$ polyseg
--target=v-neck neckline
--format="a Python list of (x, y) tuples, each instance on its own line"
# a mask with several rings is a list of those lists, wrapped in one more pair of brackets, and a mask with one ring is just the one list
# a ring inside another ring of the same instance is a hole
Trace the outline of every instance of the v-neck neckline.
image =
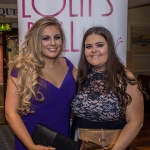
[(67, 70), (65, 75), (60, 85), (60, 87), (55, 86), (52, 82), (41, 77), (40, 78), (46, 82), (51, 85), (57, 89), (60, 89), (62, 86), (64, 82), (69, 71), (69, 65), (66, 57), (62, 57), (65, 59), (67, 67), (68, 67), (68, 70)]
[[(69, 66), (67, 64), (68, 68), (68, 69), (60, 85), (60, 87), (58, 87), (48, 80), (45, 79), (41, 77), (39, 78), (43, 80), (57, 89), (60, 89), (62, 86), (64, 82), (69, 71)], [(66, 63), (67, 63), (67, 62), (66, 61)]]

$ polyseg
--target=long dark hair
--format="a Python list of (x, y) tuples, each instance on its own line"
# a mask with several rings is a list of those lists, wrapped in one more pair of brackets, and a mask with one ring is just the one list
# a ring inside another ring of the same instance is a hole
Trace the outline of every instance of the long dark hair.
[(124, 114), (127, 105), (131, 103), (132, 99), (130, 95), (127, 92), (126, 94), (127, 84), (129, 84), (133, 85), (138, 84), (139, 89), (142, 93), (142, 89), (140, 85), (135, 78), (132, 78), (127, 75), (126, 71), (128, 71), (125, 67), (121, 62), (116, 53), (113, 37), (110, 31), (105, 28), (100, 26), (97, 27), (93, 27), (88, 29), (85, 33), (82, 41), (81, 52), (80, 58), (78, 66), (77, 85), (77, 92), (79, 92), (82, 88), (84, 82), (89, 72), (91, 71), (92, 67), (87, 61), (85, 57), (84, 50), (85, 52), (85, 41), (88, 36), (94, 34), (99, 35), (104, 37), (107, 42), (108, 46), (108, 59), (106, 63), (106, 76), (107, 86), (106, 84), (107, 93), (109, 93), (111, 91), (117, 96), (120, 102), (122, 109), (122, 110)]

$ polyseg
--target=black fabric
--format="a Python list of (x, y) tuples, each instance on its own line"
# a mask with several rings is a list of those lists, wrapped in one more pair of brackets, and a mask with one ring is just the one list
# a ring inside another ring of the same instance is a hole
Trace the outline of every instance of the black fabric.
[(122, 112), (122, 107), (120, 101), (116, 95), (111, 91), (107, 94), (107, 87), (106, 89), (107, 82), (105, 78), (107, 75), (108, 74), (104, 71), (99, 71), (92, 68), (91, 72), (87, 75), (85, 82), (83, 84), (82, 88), (74, 97), (71, 102), (71, 111), (73, 115), (82, 118), (84, 118), (91, 121), (98, 122), (112, 122), (118, 120), (118, 121), (125, 120), (125, 116)]
[(45, 126), (41, 124), (37, 124), (33, 134), (32, 137), (33, 141), (35, 144), (39, 144), (45, 146), (51, 146), (55, 148), (57, 149), (55, 150), (79, 150), (80, 148), (81, 143), (79, 142), (77, 142), (69, 138), (64, 136), (59, 133), (52, 130), (53, 129), (48, 128)]

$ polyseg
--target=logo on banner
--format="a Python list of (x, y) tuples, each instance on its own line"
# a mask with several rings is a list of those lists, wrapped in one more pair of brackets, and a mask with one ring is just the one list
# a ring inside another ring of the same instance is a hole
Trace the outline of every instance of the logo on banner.
[[(45, 14), (39, 10), (38, 9), (36, 6), (35, 1), (36, 0), (31, 0), (31, 4), (34, 11), (37, 15), (44, 17), (44, 16), (48, 16), (55, 17), (59, 15), (63, 12), (66, 7), (66, 0), (63, 0), (62, 6), (61, 6), (60, 10), (59, 10), (56, 12), (52, 14)], [(74, 14), (72, 13), (73, 5), (73, 1), (71, 0), (69, 0), (69, 16), (72, 17), (79, 17), (79, 14), (82, 18), (83, 17), (84, 5), (83, 0), (80, 0), (80, 13), (78, 14)], [(22, 0), (23, 6), (22, 4), (23, 8), (22, 7), (23, 11), (23, 18), (31, 18), (31, 14), (25, 14), (28, 13), (24, 10), (27, 10), (25, 6), (26, 5), (25, 0)], [(111, 0), (106, 0), (106, 1), (108, 4), (110, 8), (110, 11), (104, 14), (101, 15), (103, 16), (108, 16), (112, 14), (113, 12), (113, 6), (111, 2), (109, 1)], [(89, 7), (88, 11), (89, 11), (88, 13), (89, 17), (92, 16), (92, 0), (89, 0), (88, 3), (89, 3)]]
[[(66, 5), (66, 0), (63, 0), (60, 2), (61, 4), (60, 9), (52, 13), (46, 14), (37, 8), (39, 7), (36, 6), (36, 2), (35, 0), (31, 0), (32, 10), (38, 15), (42, 17), (47, 16), (56, 17), (65, 11)], [(69, 11), (68, 15), (69, 15), (68, 17), (72, 18), (72, 17), (76, 18), (77, 17), (84, 17), (84, 0), (80, 0), (80, 10), (78, 14), (77, 13), (73, 13), (73, 9), (74, 5), (73, 4), (73, 0), (69, 0), (68, 3), (69, 1)], [(74, 49), (73, 41), (74, 41), (73, 37), (74, 33), (74, 23), (72, 20), (70, 23), (70, 32), (71, 38), (70, 36), (71, 43), (70, 48), (70, 52), (79, 52), (79, 49)], [(23, 7), (22, 10), (23, 10), (22, 13), (22, 17), (25, 18), (31, 18), (32, 16), (32, 14), (28, 13), (28, 9), (26, 7), (26, 0), (22, 0)], [(105, 13), (106, 14), (101, 14), (102, 17), (106, 17), (111, 15), (113, 12), (113, 6), (111, 2), (109, 1), (111, 0), (107, 0), (106, 2), (110, 9), (109, 12)], [(92, 10), (93, 12), (92, 4), (92, 0), (89, 0), (88, 3), (87, 15), (88, 17), (92, 17)], [(34, 24), (33, 22), (29, 22), (27, 23), (28, 29)], [(69, 49), (65, 49), (65, 50), (62, 51), (64, 52), (69, 52)], [(84, 27), (83, 31), (84, 33), (86, 29)], [(63, 24), (63, 22), (59, 22), (61, 23), (62, 26)]]
[[(124, 45), (126, 38), (126, 29), (127, 9), (127, 0), (122, 1), (118, 0), (43, 0), (45, 1), (37, 0), (18, 0), (18, 4), (19, 16), (21, 18), (18, 18), (20, 25), (20, 42), (24, 39), (25, 32), (34, 24), (34, 22), (42, 17), (49, 16), (54, 17), (58, 19), (65, 32), (66, 36), (66, 46), (63, 52), (68, 52), (62, 54), (64, 55), (72, 60), (73, 64), (77, 64), (80, 53), (82, 38), (87, 29), (93, 26), (103, 26), (110, 30), (114, 36), (115, 46), (118, 52), (123, 56), (127, 53), (125, 52), (126, 46)], [(124, 17), (117, 17), (125, 13)], [(123, 63), (127, 60), (123, 57)], [(123, 45), (122, 47), (119, 45)]]

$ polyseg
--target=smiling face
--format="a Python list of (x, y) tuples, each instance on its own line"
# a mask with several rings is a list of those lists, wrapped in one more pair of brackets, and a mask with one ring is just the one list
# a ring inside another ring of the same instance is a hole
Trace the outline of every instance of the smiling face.
[(93, 66), (93, 68), (100, 71), (104, 71), (106, 67), (106, 63), (108, 59), (108, 46), (107, 42), (103, 36), (95, 34), (91, 34), (93, 35), (90, 35), (86, 38), (85, 43), (85, 51), (84, 51), (86, 59), (91, 66)]
[(53, 59), (57, 58), (60, 54), (62, 50), (62, 43), (63, 45), (61, 34), (58, 28), (54, 26), (46, 26), (43, 31), (42, 38), (42, 51), (43, 57)]

